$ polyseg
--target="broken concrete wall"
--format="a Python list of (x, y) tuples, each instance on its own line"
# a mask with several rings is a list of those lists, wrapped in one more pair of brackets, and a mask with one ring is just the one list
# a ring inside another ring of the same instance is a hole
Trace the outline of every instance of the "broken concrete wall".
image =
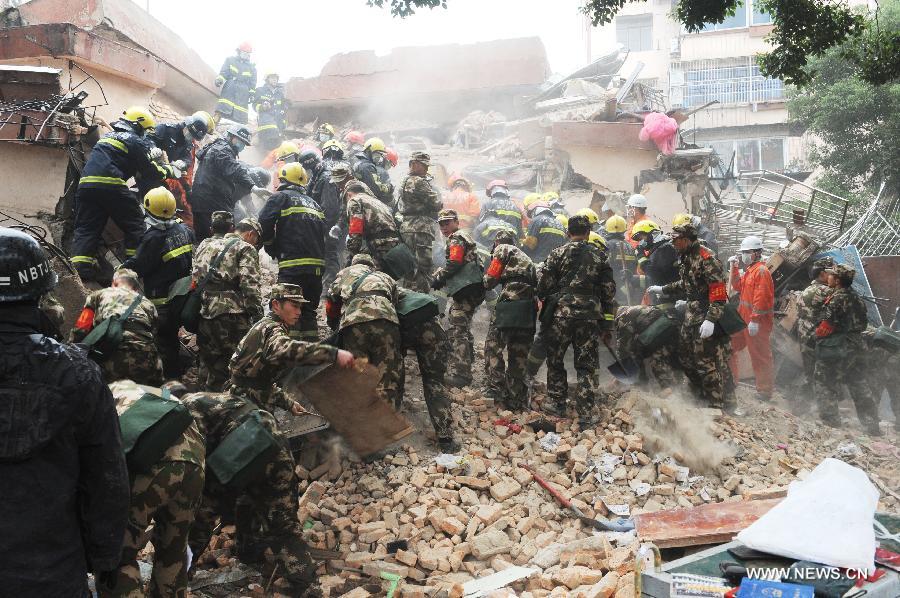
[(40, 211), (53, 213), (60, 197), (64, 192), (66, 173), (69, 156), (64, 148), (46, 147), (23, 143), (3, 142), (0, 146), (0, 172), (3, 178), (3, 191), (0, 195), (0, 210), (8, 209), (23, 215), (35, 215)]

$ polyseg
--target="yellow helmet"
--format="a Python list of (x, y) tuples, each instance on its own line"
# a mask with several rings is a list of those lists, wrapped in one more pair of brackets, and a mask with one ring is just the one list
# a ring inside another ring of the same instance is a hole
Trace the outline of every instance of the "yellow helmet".
[(673, 217), (672, 224), (673, 227), (681, 225), (690, 223), (692, 219), (691, 215), (686, 213), (678, 213)]
[(124, 120), (140, 126), (144, 131), (155, 128), (155, 120), (147, 108), (139, 106), (133, 106), (123, 111), (122, 121)]
[(523, 204), (527, 211), (534, 203), (541, 201), (542, 197), (540, 193), (528, 193), (523, 200)]
[(618, 215), (613, 215), (605, 221), (605, 228), (607, 233), (624, 233), (627, 228), (627, 224), (624, 218)]
[(593, 210), (589, 208), (582, 208), (577, 211), (576, 215), (580, 216), (584, 216), (588, 219), (591, 226), (596, 225), (599, 221), (599, 217), (597, 213)]
[(176, 201), (174, 195), (165, 187), (157, 187), (147, 192), (144, 198), (143, 204), (146, 211), (156, 217), (168, 220), (175, 216), (176, 210)]
[(557, 221), (561, 223), (564, 228), (568, 228), (568, 224), (569, 216), (565, 214), (555, 214)]
[(344, 152), (344, 147), (338, 140), (332, 139), (327, 141), (322, 145), (321, 150), (324, 153), (333, 148), (340, 151), (340, 152)]
[(285, 164), (279, 171), (279, 180), (285, 181), (300, 186), (305, 186), (308, 182), (309, 178), (307, 173), (302, 164), (296, 162), (294, 163)]
[(549, 204), (554, 201), (556, 201), (560, 199), (558, 192), (550, 191), (543, 194), (542, 199)]
[(606, 241), (601, 235), (597, 233), (592, 231), (589, 235), (588, 241), (594, 244), (601, 249), (605, 250), (607, 246)]
[(655, 231), (659, 231), (660, 229), (658, 225), (654, 222), (649, 220), (643, 220), (634, 225), (632, 229), (632, 235), (639, 233), (645, 233), (649, 234)]
[(283, 141), (277, 150), (276, 155), (276, 160), (282, 161), (287, 157), (292, 154), (294, 154), (299, 157), (300, 152), (300, 148), (294, 143), (290, 141)]
[(367, 140), (364, 146), (364, 150), (371, 152), (386, 152), (386, 148), (385, 144), (382, 139), (377, 137), (374, 137)]
[(331, 124), (326, 122), (321, 124), (318, 128), (318, 133), (325, 133), (329, 134), (333, 137), (336, 136), (336, 132), (334, 128)]

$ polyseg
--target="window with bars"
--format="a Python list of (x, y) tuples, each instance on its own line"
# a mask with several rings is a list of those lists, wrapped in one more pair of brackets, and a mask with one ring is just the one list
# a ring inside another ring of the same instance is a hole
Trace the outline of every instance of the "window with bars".
[[(785, 168), (785, 138), (774, 137), (772, 138), (758, 138), (710, 141), (705, 144), (715, 150), (722, 162), (722, 166), (726, 169), (734, 155), (734, 169), (735, 173), (765, 170), (776, 172), (783, 172)], [(712, 176), (723, 176), (722, 172), (713, 172)]]
[(784, 98), (784, 86), (781, 80), (769, 78), (762, 75), (754, 57), (745, 57), (740, 59), (708, 60), (672, 64), (670, 82), (670, 101), (672, 106), (690, 107), (702, 105), (716, 99), (723, 104), (743, 104), (779, 100)]

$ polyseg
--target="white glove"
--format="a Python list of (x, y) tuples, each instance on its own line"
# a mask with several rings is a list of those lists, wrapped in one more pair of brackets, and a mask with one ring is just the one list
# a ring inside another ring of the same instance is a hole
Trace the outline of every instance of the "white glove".
[(187, 166), (184, 160), (177, 160), (171, 163), (179, 169), (182, 173), (187, 170)]
[(747, 326), (749, 336), (754, 337), (758, 334), (759, 330), (759, 324), (756, 322), (750, 322)]
[(703, 339), (709, 338), (714, 333), (715, 324), (708, 320), (704, 320), (701, 325), (699, 329), (700, 333), (700, 338)]
[(161, 158), (163, 153), (161, 149), (157, 147), (152, 147), (149, 154), (151, 160), (156, 161)]
[(170, 170), (172, 174), (172, 178), (175, 179), (180, 179), (182, 176), (182, 170), (177, 166), (173, 163), (169, 164)]
[(649, 287), (648, 286), (647, 291), (650, 295), (651, 294), (659, 295), (663, 293), (663, 287), (659, 285), (653, 285)]
[(732, 266), (736, 265), (736, 264), (740, 263), (740, 259), (741, 258), (736, 255), (732, 256), (728, 258), (728, 263)]
[(686, 300), (677, 300), (675, 303), (675, 309), (679, 311), (680, 312), (684, 312), (682, 311), (686, 310), (687, 302)]
[(340, 229), (338, 225), (334, 225), (329, 231), (329, 237), (333, 239), (338, 240), (340, 239)]

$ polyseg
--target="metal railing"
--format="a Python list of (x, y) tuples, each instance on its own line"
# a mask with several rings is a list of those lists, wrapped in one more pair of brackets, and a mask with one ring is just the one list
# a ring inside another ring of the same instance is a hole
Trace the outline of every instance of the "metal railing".
[(679, 82), (670, 84), (670, 101), (673, 107), (689, 107), (702, 105), (710, 101), (717, 100), (722, 104), (750, 104), (784, 99), (784, 86), (783, 81), (766, 77), (761, 74), (755, 57), (750, 56), (735, 59), (717, 60), (702, 60), (672, 64), (670, 80)]

